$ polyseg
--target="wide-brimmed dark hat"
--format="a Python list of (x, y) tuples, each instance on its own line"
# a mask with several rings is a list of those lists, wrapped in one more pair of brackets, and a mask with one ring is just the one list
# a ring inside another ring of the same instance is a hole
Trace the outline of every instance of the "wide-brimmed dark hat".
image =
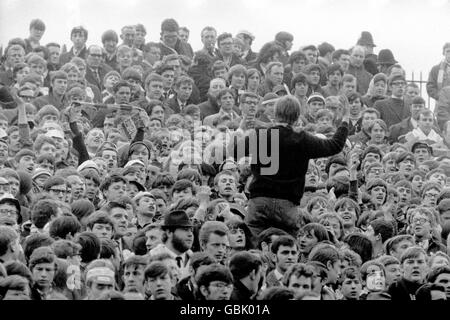
[(165, 215), (163, 224), (161, 225), (163, 228), (172, 227), (177, 227), (181, 228), (186, 227), (191, 227), (193, 226), (187, 214), (184, 210), (176, 210), (169, 212)]
[(357, 42), (357, 45), (366, 46), (371, 46), (376, 47), (376, 45), (374, 43), (373, 38), (370, 32), (366, 31), (362, 31), (361, 35)]
[(392, 51), (388, 49), (383, 49), (379, 51), (377, 59), (377, 64), (384, 64), (391, 65), (397, 63), (397, 62), (394, 57)]

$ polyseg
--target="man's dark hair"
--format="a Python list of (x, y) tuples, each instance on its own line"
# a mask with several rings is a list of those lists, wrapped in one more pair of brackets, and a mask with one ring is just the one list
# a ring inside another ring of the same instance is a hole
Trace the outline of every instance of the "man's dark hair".
[(373, 246), (371, 240), (366, 236), (362, 234), (354, 233), (346, 236), (343, 241), (349, 245), (350, 249), (354, 251), (359, 254), (361, 258), (363, 263), (372, 259), (373, 251)]
[(128, 182), (123, 176), (117, 175), (111, 175), (106, 178), (100, 186), (100, 190), (103, 192), (107, 190), (112, 184), (118, 182), (123, 182), (126, 186), (128, 183)]
[(250, 274), (254, 270), (259, 270), (262, 265), (262, 261), (257, 255), (249, 253), (248, 251), (241, 251), (243, 252), (238, 252), (234, 254), (231, 258), (229, 263), (229, 267), (235, 281), (240, 280), (244, 278)]
[(217, 43), (220, 47), (220, 42), (227, 38), (233, 38), (232, 34), (230, 33), (225, 32), (225, 33), (220, 34), (217, 38)]
[(382, 243), (389, 239), (395, 235), (395, 232), (393, 224), (383, 219), (379, 218), (374, 220), (370, 223), (374, 231), (375, 236), (379, 234), (381, 235)]
[(334, 46), (329, 43), (325, 42), (322, 42), (317, 48), (321, 57), (323, 57), (328, 53), (333, 53), (335, 50)]
[(199, 267), (202, 266), (210, 265), (215, 263), (215, 259), (209, 253), (203, 252), (194, 252), (191, 257), (190, 260), (190, 264), (194, 271), (194, 273), (196, 273)]
[(34, 250), (40, 247), (46, 246), (50, 246), (54, 241), (51, 237), (45, 234), (39, 233), (35, 233), (26, 238), (26, 239), (23, 245), (25, 258), (28, 262), (31, 255)]
[(286, 231), (273, 227), (271, 227), (261, 232), (258, 236), (258, 249), (262, 249), (261, 245), (263, 242), (267, 244), (271, 244), (272, 243), (271, 238), (273, 236), (282, 236), (289, 235)]
[(220, 281), (229, 284), (233, 284), (233, 277), (229, 269), (222, 265), (216, 263), (207, 266), (200, 271), (196, 278), (196, 280), (198, 287), (205, 286), (207, 289), (212, 281)]
[(297, 245), (296, 242), (296, 241), (292, 236), (288, 235), (283, 235), (278, 238), (272, 243), (271, 250), (273, 254), (277, 254), (279, 247), (282, 246), (292, 247)]
[(65, 239), (69, 233), (72, 237), (81, 230), (81, 225), (78, 220), (75, 216), (71, 215), (72, 216), (62, 216), (57, 218), (51, 222), (49, 230), (49, 234), (52, 238), (57, 239)]
[(101, 244), (99, 239), (94, 233), (85, 231), (77, 235), (75, 239), (75, 242), (81, 245), (81, 249), (80, 253), (81, 257), (83, 263), (88, 263), (94, 260), (99, 256), (101, 248)]
[(31, 219), (33, 223), (38, 229), (42, 229), (51, 219), (51, 217), (57, 217), (58, 207), (56, 201), (49, 199), (41, 199), (34, 204), (31, 211)]
[(164, 32), (162, 31), (174, 32), (174, 31), (178, 32), (179, 28), (179, 26), (175, 19), (171, 18), (168, 18), (168, 19), (163, 20), (161, 24), (161, 31)]
[(185, 190), (189, 188), (191, 188), (193, 194), (195, 195), (195, 190), (194, 186), (192, 182), (186, 179), (182, 179), (177, 181), (176, 181), (172, 189), (172, 194), (175, 192), (179, 192)]
[(450, 274), (450, 267), (448, 266), (441, 266), (431, 270), (427, 276), (427, 282), (432, 283), (434, 283), (440, 274)]
[(146, 268), (144, 272), (145, 276), (145, 281), (146, 281), (150, 278), (154, 278), (164, 276), (168, 274), (171, 275), (170, 271), (166, 264), (160, 261), (154, 261), (149, 264)]
[(87, 41), (88, 37), (88, 31), (82, 26), (76, 26), (78, 27), (74, 27), (71, 31), (70, 37), (72, 38), (73, 35), (77, 33), (79, 33), (83, 34), (83, 35)]

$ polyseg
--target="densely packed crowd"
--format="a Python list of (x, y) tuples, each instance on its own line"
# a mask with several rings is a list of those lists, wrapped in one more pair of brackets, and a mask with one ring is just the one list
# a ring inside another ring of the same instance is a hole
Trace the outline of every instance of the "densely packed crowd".
[(418, 84), (406, 82), (405, 71), (388, 48), (374, 54), (374, 42), (371, 33), (364, 31), (351, 49), (336, 49), (329, 43), (304, 46), (293, 52), (293, 34), (281, 31), (257, 53), (251, 48), (255, 37), (248, 31), (218, 34), (214, 27), (205, 27), (201, 33), (203, 48), (195, 52), (189, 43), (189, 30), (170, 18), (162, 21), (160, 42), (146, 42), (146, 28), (141, 24), (124, 26), (119, 34), (112, 30), (104, 31), (101, 44), (86, 46), (89, 32), (82, 25), (70, 31), (71, 50), (54, 41), (43, 46), (40, 41), (47, 27), (40, 19), (31, 20), (28, 39), (11, 38), (1, 60), (0, 83), (0, 300), (237, 300), (442, 300), (450, 298), (450, 121), (450, 43), (443, 45), (444, 60), (431, 69), (427, 86), (428, 95), (437, 101), (434, 114), (421, 96)]

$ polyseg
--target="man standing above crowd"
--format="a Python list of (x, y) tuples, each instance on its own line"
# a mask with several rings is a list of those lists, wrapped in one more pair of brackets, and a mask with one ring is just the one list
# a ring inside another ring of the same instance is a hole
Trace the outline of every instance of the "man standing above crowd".
[(26, 53), (32, 52), (33, 50), (34, 49), (40, 46), (40, 41), (44, 34), (46, 29), (45, 23), (41, 20), (39, 19), (35, 19), (31, 21), (29, 28), (30, 34), (28, 38), (24, 39), (26, 45), (25, 49)]
[(62, 54), (60, 60), (61, 66), (69, 62), (74, 57), (79, 57), (85, 60), (88, 52), (86, 46), (86, 42), (88, 38), (88, 32), (83, 26), (79, 26), (73, 28), (70, 35), (73, 46), (70, 51)]
[(392, 75), (388, 80), (388, 85), (392, 92), (391, 97), (381, 100), (375, 102), (374, 107), (376, 109), (380, 112), (380, 117), (386, 124), (389, 129), (391, 126), (400, 122), (404, 119), (410, 116), (410, 108), (406, 104), (404, 100), (404, 95), (406, 84), (405, 77), (401, 74), (397, 73)]
[(437, 65), (432, 68), (429, 74), (427, 85), (427, 92), (429, 96), (438, 101), (441, 89), (447, 86), (450, 86), (450, 42), (444, 43), (443, 50), (444, 60)]
[(161, 56), (162, 58), (167, 55), (174, 54), (185, 55), (191, 58), (193, 57), (189, 55), (189, 49), (187, 48), (185, 43), (181, 41), (178, 34), (179, 30), (179, 26), (177, 22), (173, 19), (165, 19), (161, 25), (161, 40), (160, 44), (161, 52)]
[[(234, 154), (235, 158), (251, 154), (253, 161), (251, 167), (253, 175), (253, 179), (249, 187), (250, 197), (248, 204), (248, 210), (245, 220), (254, 236), (258, 235), (264, 230), (270, 227), (275, 227), (286, 231), (295, 237), (298, 229), (297, 220), (298, 206), (302, 197), (309, 159), (327, 157), (338, 153), (343, 149), (348, 133), (349, 109), (345, 108), (342, 122), (332, 139), (323, 139), (315, 137), (304, 131), (297, 133), (291, 128), (297, 121), (300, 115), (300, 104), (296, 98), (289, 96), (285, 96), (278, 101), (275, 107), (275, 118), (278, 125), (266, 130), (249, 131), (244, 137), (240, 139), (234, 147), (234, 151), (246, 149), (244, 154)], [(257, 148), (250, 148), (250, 144), (256, 147), (260, 138), (259, 145), (265, 143), (266, 150), (271, 150), (271, 160), (268, 164), (267, 152), (263, 152)]]

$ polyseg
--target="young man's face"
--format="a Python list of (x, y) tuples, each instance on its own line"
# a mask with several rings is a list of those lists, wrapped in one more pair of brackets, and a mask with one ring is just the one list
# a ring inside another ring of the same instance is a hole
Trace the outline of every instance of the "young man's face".
[(310, 102), (308, 105), (309, 112), (312, 117), (316, 117), (318, 111), (324, 108), (324, 104), (323, 101), (319, 100), (312, 100), (314, 101), (310, 101)]
[(348, 278), (345, 278), (343, 282), (341, 287), (341, 291), (344, 297), (348, 300), (358, 300), (360, 294), (362, 290), (362, 284), (360, 280), (361, 279), (356, 278), (352, 279)]
[(434, 280), (434, 284), (438, 284), (444, 286), (447, 299), (450, 299), (450, 274), (448, 273), (443, 273), (439, 275), (438, 275), (435, 281)]
[(126, 104), (130, 102), (131, 96), (131, 88), (127, 86), (121, 86), (117, 91), (115, 94), (115, 102), (118, 104)]
[(394, 246), (393, 247), (391, 251), (391, 254), (400, 261), (401, 256), (404, 252), (405, 250), (414, 245), (415, 244), (411, 241), (407, 239), (405, 239), (401, 241)]
[(308, 49), (303, 51), (306, 56), (308, 61), (308, 64), (315, 64), (317, 60), (317, 55), (318, 55), (316, 50)]
[(386, 189), (382, 186), (375, 186), (375, 187), (371, 189), (370, 194), (373, 202), (380, 206), (384, 204), (386, 197)]
[(228, 72), (226, 68), (220, 68), (222, 69), (218, 69), (214, 71), (214, 78), (220, 78), (225, 80), (226, 82), (228, 77)]
[(155, 300), (165, 300), (169, 299), (171, 295), (172, 281), (171, 277), (169, 273), (168, 273), (163, 276), (157, 276), (154, 278), (148, 278), (146, 281), (146, 288), (147, 290)]
[(356, 85), (357, 87), (356, 81), (344, 81), (342, 85), (342, 91), (344, 95), (348, 96), (352, 93), (355, 93), (356, 91)]
[(411, 199), (412, 195), (412, 191), (409, 187), (403, 186), (401, 186), (396, 189), (399, 194), (399, 203), (400, 205), (404, 205), (408, 204)]
[(113, 169), (117, 167), (117, 153), (111, 150), (106, 150), (102, 152), (102, 157), (106, 163), (108, 170), (109, 170)]
[(148, 85), (147, 92), (147, 96), (151, 99), (159, 100), (161, 97), (163, 93), (163, 87), (164, 89), (163, 82), (159, 81), (151, 81)]
[(176, 88), (175, 90), (177, 94), (177, 97), (180, 101), (185, 102), (190, 98), (193, 89), (191, 84), (189, 83), (182, 83), (179, 88)]
[(426, 276), (428, 269), (425, 255), (422, 253), (415, 257), (409, 258), (404, 261), (402, 265), (403, 269), (403, 278), (409, 281), (417, 283), (422, 283)]
[(106, 196), (107, 201), (112, 201), (116, 200), (126, 194), (126, 185), (127, 184), (122, 181), (118, 181), (111, 184), (105, 193), (105, 198)]
[(139, 201), (139, 202), (136, 208), (137, 212), (147, 217), (152, 217), (155, 215), (156, 211), (156, 204), (154, 198), (147, 196), (143, 196)]
[(110, 54), (114, 53), (117, 47), (117, 41), (113, 40), (114, 39), (110, 39), (103, 42), (104, 50)]
[(402, 161), (398, 164), (400, 172), (406, 174), (410, 173), (414, 170), (415, 166), (415, 165), (414, 161), (408, 158)]
[(244, 73), (234, 73), (231, 77), (231, 85), (236, 88), (240, 89), (244, 87), (245, 86), (246, 76), (245, 77)]
[(395, 263), (388, 265), (385, 266), (386, 276), (386, 286), (390, 286), (391, 284), (396, 282), (401, 279), (402, 275), (402, 271), (400, 265), (401, 264)]
[(314, 85), (318, 85), (320, 81), (320, 71), (318, 70), (312, 70), (308, 75), (308, 79), (310, 83)]
[(74, 47), (79, 49), (83, 48), (87, 40), (83, 32), (76, 32), (71, 36), (71, 40), (73, 43)]
[(30, 63), (30, 69), (31, 71), (36, 73), (42, 76), (45, 76), (45, 71), (47, 70), (45, 65), (41, 63)]
[(89, 132), (86, 138), (86, 143), (87, 147), (94, 149), (98, 148), (102, 144), (103, 144), (105, 138), (103, 132), (99, 129), (94, 129), (90, 131)]
[[(115, 229), (116, 233), (120, 236), (122, 236), (127, 232), (128, 224), (128, 211), (125, 209), (118, 207), (114, 208), (113, 208), (110, 214), (110, 218), (112, 219), (115, 224)], [(118, 198), (114, 198), (112, 199), (116, 199)]]
[(302, 275), (303, 276), (297, 277), (296, 275), (292, 275), (289, 280), (289, 284), (288, 288), (294, 291), (295, 295), (301, 295), (306, 292), (311, 291), (312, 287), (312, 277), (306, 277)]
[(54, 79), (52, 83), (52, 86), (55, 93), (59, 95), (63, 95), (66, 91), (67, 87), (67, 80), (65, 79)]
[(234, 176), (230, 175), (223, 174), (220, 178), (217, 183), (217, 187), (219, 195), (227, 197), (233, 196), (237, 193), (236, 179)]
[(99, 186), (94, 180), (90, 179), (86, 179), (86, 191), (85, 195), (88, 199), (93, 200), (96, 196), (99, 190)]
[(425, 206), (433, 207), (436, 206), (437, 197), (438, 197), (440, 192), (438, 189), (434, 188), (433, 188), (426, 191), (423, 196), (423, 200), (422, 204)]
[(144, 274), (145, 266), (141, 266), (131, 265), (133, 266), (129, 266), (125, 267), (124, 272), (123, 278), (125, 286), (124, 290), (126, 290), (136, 292), (144, 292), (144, 283), (145, 279)]
[(185, 199), (188, 198), (193, 197), (193, 192), (191, 188), (189, 187), (182, 190), (178, 190), (173, 192), (172, 199), (174, 203), (181, 199)]
[(331, 85), (334, 86), (338, 86), (342, 78), (342, 74), (341, 72), (337, 70), (330, 74), (328, 79)]
[(300, 232), (297, 236), (299, 247), (299, 252), (303, 254), (304, 255), (308, 255), (313, 247), (318, 243), (318, 239), (314, 234), (314, 232), (315, 231), (311, 230), (307, 232)]
[(401, 97), (404, 95), (405, 91), (405, 87), (406, 83), (404, 80), (400, 79), (393, 81), (390, 85), (392, 92), (393, 95), (397, 97)]
[(107, 240), (108, 239), (112, 239), (112, 237), (114, 233), (114, 229), (112, 225), (108, 224), (99, 223), (95, 223), (90, 231), (94, 233), (99, 239), (103, 239)]
[(217, 263), (225, 264), (228, 257), (229, 250), (230, 246), (229, 240), (227, 235), (220, 236), (219, 234), (211, 233), (208, 240), (206, 244), (204, 244), (203, 250), (208, 253), (215, 258)]
[(129, 51), (119, 52), (117, 55), (117, 61), (119, 65), (122, 69), (124, 69), (131, 66), (133, 61), (132, 57), (132, 53), (131, 50)]
[(294, 61), (292, 64), (292, 72), (295, 74), (297, 74), (301, 72), (304, 66), (306, 66), (307, 62), (307, 61), (303, 59), (301, 59)]
[(54, 278), (55, 272), (55, 264), (53, 263), (42, 263), (35, 265), (32, 271), (33, 280), (36, 285), (40, 288), (47, 288), (51, 286)]
[(355, 210), (352, 206), (347, 203), (338, 208), (337, 213), (342, 219), (345, 227), (350, 227), (355, 226), (357, 218), (357, 216)]
[(383, 271), (379, 266), (375, 265), (370, 265), (367, 269), (367, 276), (365, 280), (366, 286), (367, 289), (371, 292), (377, 292), (382, 291), (386, 289), (386, 285), (385, 276)]
[(362, 126), (365, 131), (367, 131), (370, 126), (374, 120), (378, 118), (376, 114), (374, 113), (364, 113), (362, 119)]
[(307, 83), (303, 82), (297, 82), (295, 85), (295, 93), (294, 91), (295, 96), (302, 97), (306, 96), (309, 86)]
[(67, 186), (64, 184), (60, 184), (62, 185), (53, 185), (49, 190), (49, 194), (53, 196), (59, 200), (64, 202), (66, 201), (67, 193)]
[(175, 71), (171, 70), (165, 70), (161, 75), (163, 78), (164, 79), (163, 86), (166, 91), (173, 87), (175, 76)]
[(445, 186), (447, 177), (446, 176), (444, 173), (439, 172), (435, 172), (429, 177), (428, 182), (434, 182), (439, 184), (443, 187)]
[(419, 88), (408, 86), (406, 89), (405, 96), (412, 100), (414, 98), (418, 96), (419, 96), (420, 93)]
[(233, 285), (230, 283), (226, 283), (222, 281), (212, 281), (206, 289), (203, 285), (202, 293), (204, 296), (206, 300), (230, 300), (231, 295), (233, 290)]
[(419, 117), (418, 123), (418, 127), (425, 133), (427, 134), (432, 130), (433, 126), (433, 116), (430, 114), (421, 114)]
[(219, 49), (223, 56), (224, 55), (228, 56), (231, 55), (233, 52), (233, 40), (230, 36), (230, 38), (226, 38), (221, 40), (218, 44)]
[(327, 283), (332, 284), (338, 283), (337, 282), (341, 274), (341, 262), (342, 261), (338, 260), (332, 264), (331, 265), (331, 261), (330, 261), (327, 263), (331, 266), (327, 266)]
[(154, 47), (156, 46), (149, 48), (149, 52), (145, 53), (145, 59), (152, 64), (153, 64), (158, 61), (161, 60), (161, 51), (159, 47)]
[(428, 216), (425, 214), (418, 212), (416, 212), (411, 218), (411, 223), (412, 231), (414, 235), (420, 238), (426, 238), (430, 236), (432, 227)]
[(347, 71), (350, 63), (350, 55), (346, 54), (342, 54), (337, 61), (337, 62), (341, 67), (341, 69), (345, 72)]
[(281, 245), (281, 247), (280, 245), (276, 254), (276, 266), (279, 271), (284, 274), (285, 271), (290, 267), (297, 262), (299, 253), (298, 249), (296, 245), (292, 246), (293, 247), (287, 246)]
[[(430, 159), (431, 157), (431, 156), (427, 148), (419, 147), (417, 147), (414, 151), (414, 156), (418, 164), (422, 164), (425, 161)], [(445, 178), (444, 181), (445, 183)]]
[(220, 99), (220, 107), (227, 112), (230, 112), (234, 105), (234, 98), (232, 94), (231, 93), (227, 93), (223, 95), (222, 95)]

